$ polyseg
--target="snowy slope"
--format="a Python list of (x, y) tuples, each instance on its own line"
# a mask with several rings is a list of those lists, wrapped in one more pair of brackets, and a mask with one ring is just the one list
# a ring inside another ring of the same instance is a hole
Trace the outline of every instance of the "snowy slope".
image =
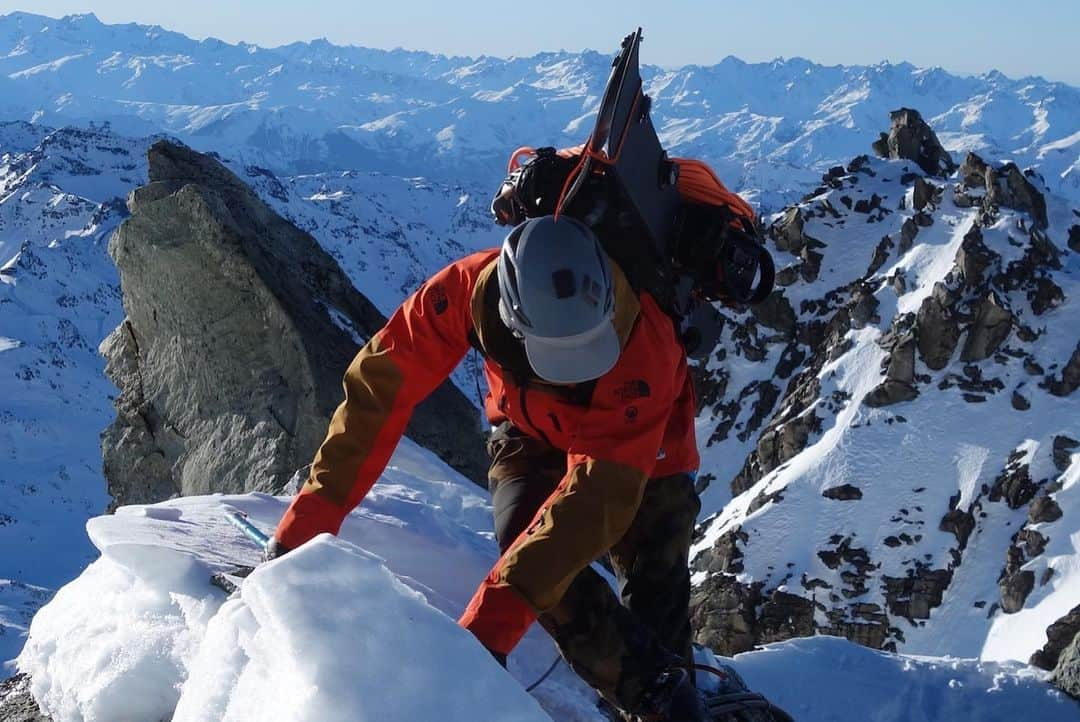
[[(87, 529), (103, 555), (37, 616), (18, 666), (31, 675), (33, 694), (55, 721), (141, 719), (221, 720), (418, 720), (603, 720), (592, 695), (563, 668), (526, 696), (518, 682), (532, 682), (552, 655), (551, 645), (534, 629), (510, 659), (511, 679), (469, 635), (451, 622), (495, 556), (487, 504), (472, 486), (426, 452), (406, 441), (366, 504), (347, 518), (339, 538), (322, 537), (282, 559), (259, 568), (231, 599), (206, 583), (210, 573), (238, 562), (255, 563), (257, 550), (223, 519), (224, 509), (239, 508), (264, 529), (274, 524), (288, 500), (259, 495), (190, 497), (146, 507), (123, 507), (116, 515), (92, 520)], [(1051, 722), (1075, 718), (1075, 703), (1051, 689), (1030, 668), (956, 660), (914, 659), (870, 651), (840, 639), (788, 642), (738, 657), (734, 662), (749, 684), (790, 708), (804, 722), (884, 720), (899, 722), (963, 719), (1006, 722), (1023, 713)]]
[(22, 125), (0, 127), (0, 143), (5, 154), (0, 162), (0, 397), (0, 549), (0, 661), (9, 659), (19, 652), (31, 615), (50, 593), (77, 574), (95, 556), (82, 528), (87, 518), (102, 512), (109, 501), (103, 483), (98, 435), (115, 413), (109, 400), (115, 388), (103, 377), (104, 362), (97, 350), (98, 344), (122, 318), (116, 271), (104, 252), (108, 237), (124, 216), (112, 195), (145, 181), (144, 143), (79, 130), (39, 138)]
[[(336, 46), (320, 40), (270, 49), (213, 40), (197, 41), (158, 27), (101, 24), (92, 14), (55, 19), (13, 12), (0, 19), (0, 117), (58, 125), (74, 122), (111, 121), (119, 131), (136, 136), (165, 130), (201, 150), (212, 150), (286, 174), (334, 169), (377, 170), (397, 175), (491, 184), (512, 148), (525, 144), (578, 144), (586, 137), (620, 37), (597, 40), (600, 52), (540, 54), (521, 58), (467, 58)], [(642, 69), (648, 91), (654, 96), (654, 118), (667, 147), (675, 153), (707, 159), (733, 184), (775, 209), (811, 187), (823, 170), (862, 152), (888, 111), (903, 106), (920, 108), (952, 151), (974, 150), (1040, 167), (1054, 191), (1080, 199), (1080, 89), (1038, 78), (1010, 79), (994, 71), (974, 78), (952, 75), (939, 68), (917, 68), (907, 63), (825, 67), (797, 58), (750, 65), (730, 56), (715, 65), (664, 69), (647, 65)], [(648, 41), (642, 59), (649, 63)]]

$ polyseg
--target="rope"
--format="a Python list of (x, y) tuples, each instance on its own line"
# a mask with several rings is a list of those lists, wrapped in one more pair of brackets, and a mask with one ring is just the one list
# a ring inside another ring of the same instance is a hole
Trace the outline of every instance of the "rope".
[(545, 673), (532, 684), (526, 688), (526, 692), (531, 692), (543, 682), (546, 680), (562, 660), (561, 656), (557, 655), (552, 663)]

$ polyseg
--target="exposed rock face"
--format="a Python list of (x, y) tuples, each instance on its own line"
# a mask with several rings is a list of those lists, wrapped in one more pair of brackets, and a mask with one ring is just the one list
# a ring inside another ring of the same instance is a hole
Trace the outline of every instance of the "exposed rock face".
[(920, 307), (916, 321), (916, 338), (920, 357), (929, 368), (935, 370), (943, 369), (949, 362), (959, 341), (960, 331), (959, 323), (952, 311), (939, 300), (935, 295), (926, 298)]
[(1071, 455), (1076, 448), (1080, 446), (1080, 442), (1070, 437), (1063, 435), (1059, 435), (1054, 438), (1053, 445), (1053, 460), (1056, 468), (1062, 472), (1066, 471), (1070, 464), (1071, 459)]
[[(109, 375), (120, 389), (117, 419), (103, 435), (103, 455), (109, 490), (117, 504), (154, 502), (175, 495), (281, 489), (296, 469), (308, 463), (325, 434), (328, 419), (341, 400), (341, 376), (360, 345), (386, 321), (376, 308), (354, 288), (335, 261), (308, 235), (278, 216), (235, 176), (214, 159), (166, 142), (158, 142), (148, 151), (150, 184), (135, 191), (128, 201), (132, 216), (117, 230), (108, 248), (120, 272), (127, 320), (102, 344)], [(447, 382), (416, 411), (407, 433), (471, 478), (483, 479), (486, 466), (475, 430), (475, 410), (460, 392)]]
[(1051, 379), (1048, 385), (1048, 390), (1056, 396), (1068, 396), (1080, 386), (1080, 343), (1078, 343), (1076, 348), (1063, 369), (1061, 379)]
[(30, 678), (24, 674), (17, 674), (7, 679), (0, 681), (0, 719), (4, 722), (50, 722), (50, 718), (43, 715), (30, 694)]
[(1080, 700), (1080, 634), (1077, 634), (1061, 654), (1057, 665), (1051, 678), (1051, 682), (1071, 696)]
[(1048, 640), (1045, 646), (1033, 654), (1029, 663), (1047, 671), (1053, 670), (1057, 665), (1062, 653), (1080, 633), (1080, 604), (1067, 614), (1050, 625), (1046, 630)]
[(1028, 179), (1022, 171), (1013, 163), (1006, 163), (999, 168), (995, 169), (976, 154), (969, 152), (960, 168), (960, 173), (964, 185), (968, 188), (984, 188), (986, 192), (983, 205), (985, 211), (992, 213), (995, 206), (1003, 206), (1025, 211), (1031, 214), (1035, 227), (1045, 229), (1048, 224), (1045, 197)]
[(940, 143), (935, 133), (923, 119), (918, 111), (907, 108), (902, 108), (891, 113), (892, 127), (888, 135), (882, 133), (880, 139), (873, 144), (875, 152), (884, 157), (895, 159), (907, 159), (916, 162), (923, 171), (932, 176), (943, 176), (952, 172), (956, 167), (955, 163)]
[(967, 340), (961, 355), (961, 361), (976, 361), (988, 358), (996, 351), (1009, 335), (1013, 322), (1012, 313), (1002, 307), (1001, 303), (995, 295), (991, 294), (982, 300), (978, 307), (975, 319), (969, 329)]

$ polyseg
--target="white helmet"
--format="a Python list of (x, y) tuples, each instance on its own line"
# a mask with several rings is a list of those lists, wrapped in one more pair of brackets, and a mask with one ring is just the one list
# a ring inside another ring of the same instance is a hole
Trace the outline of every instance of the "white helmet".
[(612, 321), (614, 314), (614, 285), (610, 264), (596, 236), (588, 226), (574, 218), (545, 216), (529, 219), (515, 227), (505, 238), (498, 262), (498, 279), (500, 292), (499, 311), (502, 322), (523, 342), (530, 366), (541, 379), (556, 383), (579, 383), (599, 378), (614, 366), (620, 354), (620, 343)]

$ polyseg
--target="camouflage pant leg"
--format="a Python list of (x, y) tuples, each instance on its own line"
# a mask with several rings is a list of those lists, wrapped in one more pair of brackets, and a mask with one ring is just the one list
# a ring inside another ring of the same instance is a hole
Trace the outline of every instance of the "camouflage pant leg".
[(620, 584), (619, 592), (622, 603), (655, 634), (663, 647), (688, 661), (692, 660), (692, 634), (689, 611), (690, 581), (688, 558), (690, 543), (700, 505), (692, 478), (685, 473), (651, 480), (646, 487), (643, 499), (631, 528), (611, 551), (610, 558)]
[[(700, 504), (688, 475), (678, 475), (649, 481), (642, 504), (629, 531), (610, 553), (622, 595), (618, 596), (598, 573), (587, 567), (577, 576), (558, 605), (538, 617), (541, 624), (553, 638), (569, 666), (607, 699), (625, 710), (636, 710), (643, 691), (675, 654), (683, 658), (690, 650), (688, 549), (691, 534)], [(566, 472), (565, 454), (506, 425), (495, 433), (487, 448), (492, 458), (489, 480), (496, 520), (496, 536), (502, 550), (523, 530)]]

